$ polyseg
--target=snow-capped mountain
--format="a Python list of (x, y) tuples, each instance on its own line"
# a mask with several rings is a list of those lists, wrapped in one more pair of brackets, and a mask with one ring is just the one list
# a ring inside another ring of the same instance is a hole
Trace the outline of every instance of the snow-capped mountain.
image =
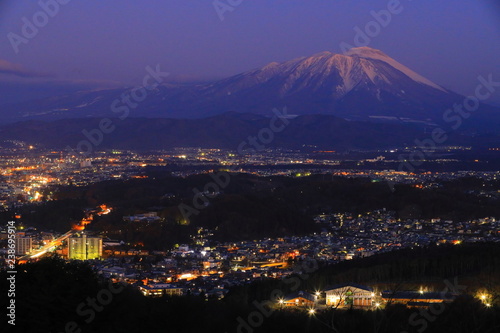
[(201, 88), (199, 92), (203, 100), (213, 101), (213, 106), (226, 105), (236, 111), (262, 112), (273, 106), (287, 104), (295, 113), (302, 114), (326, 113), (344, 117), (403, 117), (421, 120), (434, 119), (447, 107), (460, 98), (457, 94), (450, 92), (418, 74), (378, 50), (364, 47), (353, 49), (345, 55), (324, 52), (308, 57), (300, 58), (282, 63), (272, 63), (260, 68), (231, 77)]
[[(280, 63), (273, 62), (263, 67), (210, 83), (193, 85), (181, 85), (165, 84), (159, 86), (134, 108), (131, 107), (129, 116), (184, 118), (198, 118), (219, 114), (230, 111), (264, 114), (269, 114), (271, 109), (287, 106), (290, 113), (299, 115), (312, 114), (326, 114), (350, 119), (387, 120), (433, 122), (440, 122), (444, 111), (457, 103), (461, 103), (464, 97), (443, 88), (413, 71), (382, 52), (368, 47), (353, 48), (347, 54), (337, 54), (325, 52)], [(98, 116), (117, 116), (110, 105), (123, 94), (129, 94), (130, 90), (115, 89), (79, 93), (17, 105), (14, 110), (19, 112), (20, 118), (40, 118), (45, 119)]]
[(409, 79), (415, 82), (448, 94), (446, 90), (389, 57), (380, 51), (365, 47), (353, 49), (345, 55), (324, 52), (308, 57), (296, 59), (281, 64), (272, 63), (260, 69), (255, 70), (217, 82), (212, 87), (226, 89), (228, 93), (235, 92), (262, 84), (277, 85), (279, 96), (283, 98), (305, 90), (324, 92), (336, 99), (341, 99), (358, 86), (370, 84), (380, 89), (392, 90), (400, 84)]

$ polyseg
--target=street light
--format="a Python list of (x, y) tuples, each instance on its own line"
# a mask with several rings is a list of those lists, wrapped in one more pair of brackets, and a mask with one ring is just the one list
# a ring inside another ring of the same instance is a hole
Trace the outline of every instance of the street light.
[(278, 303), (280, 304), (280, 308), (283, 308), (284, 302), (284, 300), (283, 299), (279, 299)]
[(308, 315), (312, 315), (311, 316), (315, 314), (316, 310), (314, 308), (310, 308), (312, 309), (309, 309), (308, 313), (310, 314)]

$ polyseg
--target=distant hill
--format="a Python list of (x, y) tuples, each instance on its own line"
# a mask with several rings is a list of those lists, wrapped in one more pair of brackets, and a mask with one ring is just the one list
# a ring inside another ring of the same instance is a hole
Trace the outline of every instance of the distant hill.
[[(111, 119), (113, 130), (101, 136), (95, 133), (101, 120), (97, 118), (56, 120), (51, 122), (37, 121), (28, 121), (0, 127), (0, 140), (21, 140), (32, 144), (61, 149), (71, 146), (74, 150), (81, 140), (89, 141), (88, 136), (93, 135), (94, 141), (99, 145), (93, 145), (93, 149), (113, 148), (139, 150), (162, 149), (176, 147), (196, 147), (237, 149), (243, 141), (249, 143), (244, 146), (244, 151), (253, 147), (248, 138), (255, 137), (264, 129), (269, 129), (271, 118), (252, 114), (227, 113), (217, 116), (201, 119), (176, 119), (130, 118), (123, 120), (115, 118)], [(429, 137), (422, 128), (409, 125), (355, 121), (348, 121), (337, 117), (325, 115), (305, 115), (286, 120), (287, 124), (283, 131), (276, 131), (271, 141), (258, 141), (262, 147), (300, 148), (307, 145), (322, 149), (338, 150), (388, 148), (412, 145), (415, 139)], [(470, 138), (451, 134), (448, 143), (470, 142)], [(275, 126), (281, 127), (284, 123), (277, 119)], [(86, 136), (83, 133), (93, 133)]]

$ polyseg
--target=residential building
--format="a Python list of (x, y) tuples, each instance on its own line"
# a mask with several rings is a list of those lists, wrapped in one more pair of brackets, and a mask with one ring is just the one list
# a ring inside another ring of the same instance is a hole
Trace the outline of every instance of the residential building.
[(20, 236), (16, 236), (16, 255), (24, 255), (29, 254), (32, 250), (32, 238), (30, 237), (25, 237), (18, 235)]
[(85, 233), (80, 236), (75, 236), (68, 238), (68, 258), (71, 259), (81, 260), (98, 259), (102, 257), (102, 238), (96, 237), (88, 237)]
[(281, 304), (285, 306), (296, 307), (294, 306), (301, 307), (313, 307), (316, 299), (315, 296), (307, 292), (302, 291), (298, 291), (298, 292), (293, 293), (286, 296), (283, 299), (280, 303)]
[(170, 296), (182, 296), (183, 292), (183, 288), (174, 287), (170, 284), (148, 284), (146, 285), (140, 286), (139, 289), (145, 296), (156, 297), (160, 297), (165, 295)]

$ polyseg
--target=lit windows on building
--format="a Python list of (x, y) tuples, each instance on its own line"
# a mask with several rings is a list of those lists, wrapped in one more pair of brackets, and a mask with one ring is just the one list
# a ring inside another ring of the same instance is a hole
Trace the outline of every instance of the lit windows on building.
[(101, 258), (102, 254), (102, 238), (96, 237), (88, 237), (85, 233), (80, 236), (70, 237), (68, 240), (68, 258), (76, 260), (84, 260), (97, 259)]

